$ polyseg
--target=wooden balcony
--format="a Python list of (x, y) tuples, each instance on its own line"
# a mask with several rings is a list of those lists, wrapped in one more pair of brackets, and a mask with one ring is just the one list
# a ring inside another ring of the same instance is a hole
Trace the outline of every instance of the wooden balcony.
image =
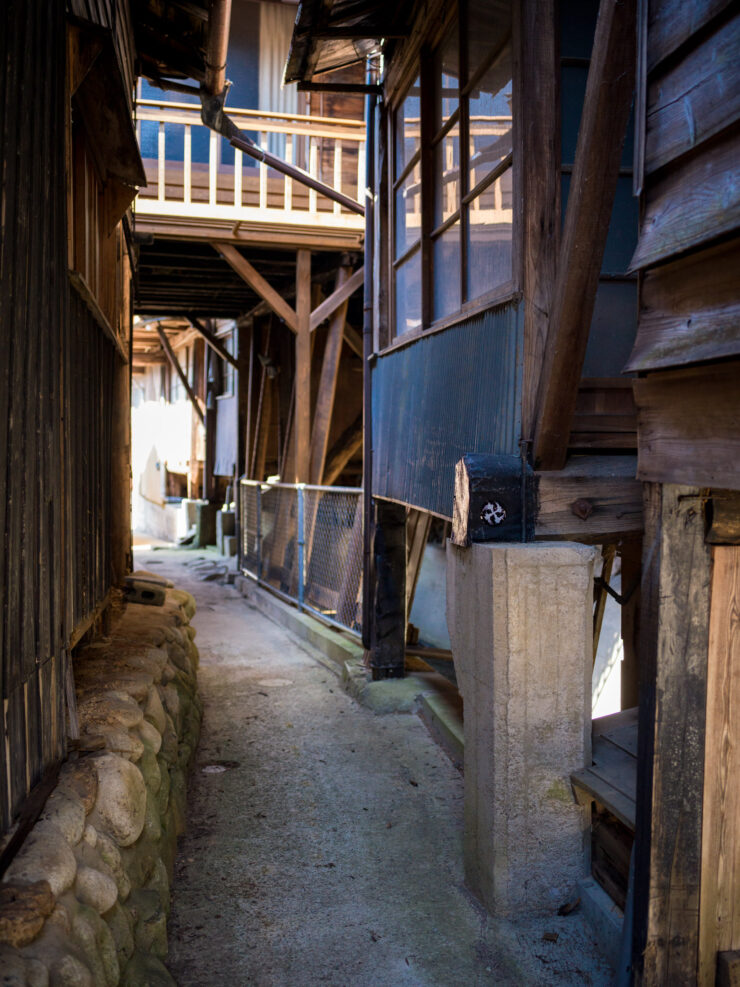
[[(199, 105), (138, 99), (137, 104), (137, 128), (148, 185), (139, 192), (135, 205), (137, 232), (169, 237), (312, 247), (336, 250), (357, 249), (362, 243), (365, 219), (316, 192), (230, 147), (227, 141), (201, 124)], [(364, 123), (360, 121), (229, 109), (230, 118), (264, 148), (279, 142), (278, 155), (348, 196), (361, 200), (364, 195)], [(156, 158), (150, 155), (156, 146)]]

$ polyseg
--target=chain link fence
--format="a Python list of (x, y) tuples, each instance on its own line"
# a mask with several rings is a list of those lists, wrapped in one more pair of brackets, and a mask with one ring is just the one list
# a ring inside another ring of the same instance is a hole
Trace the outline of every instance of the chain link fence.
[(356, 632), (361, 632), (362, 557), (362, 492), (361, 488), (325, 487), (300, 484), (270, 484), (241, 479), (242, 571), (297, 603), (304, 610), (315, 613), (331, 623)]

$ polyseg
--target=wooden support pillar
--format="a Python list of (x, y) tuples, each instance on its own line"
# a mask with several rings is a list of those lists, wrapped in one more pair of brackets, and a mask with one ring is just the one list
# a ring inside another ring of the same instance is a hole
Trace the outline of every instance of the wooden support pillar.
[(111, 569), (112, 585), (120, 585), (132, 568), (131, 523), (131, 391), (130, 364), (115, 359), (113, 373), (113, 388), (112, 405), (114, 410), (111, 432)]
[(206, 396), (206, 409), (203, 421), (205, 428), (205, 444), (203, 478), (203, 499), (210, 500), (215, 497), (215, 480), (214, 475), (215, 453), (216, 421), (217, 409), (213, 385), (209, 380), (209, 370), (213, 357), (211, 349), (206, 349), (204, 364), (204, 389)]
[(404, 677), (406, 626), (406, 568), (407, 562), (406, 539), (406, 507), (377, 499), (374, 541), (375, 583), (373, 590), (373, 626), (371, 630), (371, 666), (374, 679)]
[[(717, 975), (717, 983), (736, 984), (740, 981), (740, 833), (740, 649), (740, 544), (712, 546), (713, 556), (707, 680), (707, 705), (702, 834), (702, 869), (698, 983), (703, 987), (713, 987)], [(736, 516), (735, 534), (740, 534), (740, 514)], [(723, 969), (728, 971), (722, 981)]]
[(299, 249), (297, 253), (296, 274), (296, 307), (297, 323), (296, 346), (296, 391), (294, 421), (295, 439), (295, 475), (294, 479), (298, 482), (308, 482), (310, 475), (311, 445), (311, 344), (310, 327), (311, 305), (311, 253), (305, 249)]
[(641, 677), (639, 716), (633, 943), (633, 981), (639, 985), (692, 984), (697, 983), (702, 844), (702, 806), (704, 779), (711, 566), (710, 548), (704, 542), (705, 516), (702, 490), (671, 484), (646, 484), (644, 554), (642, 584)]
[(640, 629), (640, 610), (641, 592), (639, 583), (641, 571), (642, 539), (630, 539), (622, 544), (619, 549), (621, 561), (621, 593), (624, 598), (636, 587), (621, 608), (621, 634), (623, 642), (623, 659), (621, 665), (621, 710), (637, 707), (639, 701), (639, 671), (638, 648)]
[[(311, 484), (322, 484), (326, 459), (342, 350), (342, 343), (349, 299), (345, 299), (333, 313), (329, 326), (323, 357), (311, 438), (310, 480)], [(346, 266), (341, 266), (337, 273), (335, 294), (350, 278), (350, 269)]]

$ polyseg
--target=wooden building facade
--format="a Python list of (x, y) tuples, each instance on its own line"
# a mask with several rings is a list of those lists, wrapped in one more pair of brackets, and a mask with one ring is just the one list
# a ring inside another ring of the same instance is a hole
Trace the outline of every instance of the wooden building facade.
[[(371, 659), (379, 675), (402, 674), (406, 636), (404, 601), (409, 522), (420, 512), (452, 519), (456, 463), (474, 456), (457, 475), (469, 503), (482, 493), (515, 509), (462, 518), (462, 536), (502, 541), (573, 540), (602, 546), (604, 561), (593, 610), (597, 634), (614, 553), (622, 558), (622, 713), (619, 722), (620, 789), (603, 784), (608, 772), (597, 760), (609, 745), (607, 724), (594, 724), (594, 762), (572, 776), (574, 790), (600, 821), (607, 816), (622, 863), (618, 882), (599, 876), (614, 898), (635, 904), (622, 947), (631, 960), (620, 975), (645, 984), (735, 982), (738, 942), (737, 738), (734, 725), (738, 672), (737, 450), (740, 421), (738, 289), (738, 14), (725, 2), (568, 3), (407, 3), (382, 14), (373, 6), (323, 0), (301, 7), (287, 76), (308, 86), (328, 70), (352, 63), (354, 52), (383, 53), (382, 77), (367, 89), (375, 109), (374, 251), (372, 261), (373, 339), (365, 370), (373, 383), (365, 411), (373, 505), (375, 572), (369, 609), (376, 616)], [(635, 877), (627, 879), (633, 834)], [(595, 859), (606, 847), (592, 834)]]
[[(74, 731), (74, 694), (69, 653), (106, 612), (131, 565), (130, 496), (130, 360), (133, 270), (136, 258), (130, 206), (145, 177), (132, 120), (137, 58), (149, 57), (169, 66), (164, 22), (178, 13), (124, 0), (55, 0), (51, 2), (5, 3), (0, 18), (0, 133), (2, 137), (2, 235), (0, 239), (0, 332), (5, 356), (0, 373), (0, 444), (4, 466), (0, 483), (0, 533), (4, 550), (0, 570), (0, 689), (2, 693), (2, 750), (0, 754), (0, 833), (11, 828), (32, 791), (56, 771)], [(193, 6), (180, 18), (192, 62), (203, 76), (208, 10)]]

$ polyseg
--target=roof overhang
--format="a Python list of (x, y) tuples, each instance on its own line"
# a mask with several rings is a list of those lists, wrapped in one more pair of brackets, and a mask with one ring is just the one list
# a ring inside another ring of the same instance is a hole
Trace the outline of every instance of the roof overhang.
[[(299, 89), (309, 89), (317, 76), (352, 66), (382, 51), (385, 41), (406, 36), (405, 15), (406, 3), (387, 4), (387, 0), (303, 0), (299, 6), (284, 77), (284, 83), (297, 82)], [(361, 91), (366, 87), (358, 86), (355, 91)]]

